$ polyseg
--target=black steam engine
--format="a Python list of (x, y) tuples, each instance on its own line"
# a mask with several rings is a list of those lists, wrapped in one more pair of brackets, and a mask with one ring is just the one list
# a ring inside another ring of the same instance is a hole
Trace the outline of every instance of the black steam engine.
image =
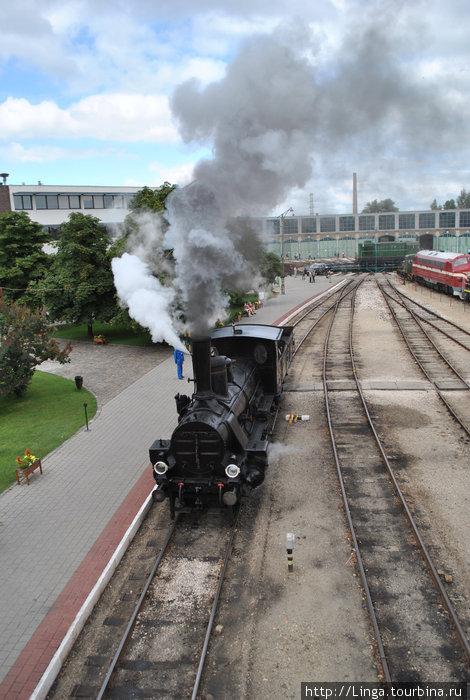
[(178, 394), (175, 398), (178, 412), (178, 425), (170, 439), (157, 439), (150, 448), (150, 459), (156, 484), (153, 494), (154, 499), (160, 501), (169, 498), (171, 517), (174, 518), (175, 510), (213, 509), (230, 508), (239, 503), (241, 497), (263, 482), (267, 465), (268, 436), (282, 390), (282, 384), (293, 354), (294, 342), (292, 327), (282, 327), (246, 324), (223, 327), (213, 331), (210, 337), (192, 340), (192, 351), (195, 391), (192, 397)]

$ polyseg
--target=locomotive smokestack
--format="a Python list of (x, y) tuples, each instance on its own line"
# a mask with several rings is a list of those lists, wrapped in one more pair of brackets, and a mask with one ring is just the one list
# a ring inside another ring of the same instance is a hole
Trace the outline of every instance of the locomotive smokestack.
[(199, 398), (213, 396), (211, 381), (211, 362), (210, 353), (211, 341), (210, 337), (192, 338), (192, 354), (193, 368), (196, 387), (196, 397)]

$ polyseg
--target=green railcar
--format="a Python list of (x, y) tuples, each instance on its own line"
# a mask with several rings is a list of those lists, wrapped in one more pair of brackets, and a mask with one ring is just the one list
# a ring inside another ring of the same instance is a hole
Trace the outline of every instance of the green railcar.
[(369, 241), (364, 243), (360, 243), (358, 247), (358, 259), (393, 258), (403, 258), (409, 254), (414, 254), (419, 251), (419, 246), (417, 242), (397, 242), (387, 241), (376, 243)]

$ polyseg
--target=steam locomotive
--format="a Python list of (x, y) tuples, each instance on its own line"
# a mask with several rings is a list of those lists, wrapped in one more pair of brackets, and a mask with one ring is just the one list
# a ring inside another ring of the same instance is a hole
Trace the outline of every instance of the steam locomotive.
[(231, 511), (249, 491), (263, 482), (268, 462), (268, 437), (282, 391), (282, 384), (293, 356), (294, 346), (293, 328), (251, 324), (236, 324), (214, 330), (209, 337), (192, 339), (192, 355), (195, 389), (191, 397), (179, 394), (175, 396), (178, 418), (178, 424), (170, 439), (156, 439), (149, 450), (156, 485), (152, 497), (159, 502), (169, 498), (171, 519), (179, 511), (205, 510), (210, 512)]

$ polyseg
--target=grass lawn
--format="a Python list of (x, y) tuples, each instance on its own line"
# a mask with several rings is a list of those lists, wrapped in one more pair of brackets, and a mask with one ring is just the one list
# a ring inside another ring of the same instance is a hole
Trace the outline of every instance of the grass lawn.
[(42, 458), (76, 432), (80, 427), (85, 426), (84, 403), (88, 403), (87, 412), (89, 421), (95, 415), (97, 407), (95, 397), (85, 389), (76, 390), (75, 382), (46, 372), (36, 371), (24, 396), (19, 399), (8, 399), (0, 396), (0, 492), (15, 482), (15, 468), (17, 456), (23, 457), (27, 448), (37, 457)]
[[(127, 326), (112, 325), (105, 323), (95, 322), (93, 326), (94, 335), (104, 335), (109, 343), (142, 346), (149, 346), (153, 345), (150, 334), (147, 330), (135, 332)], [(87, 327), (85, 324), (79, 325), (68, 324), (58, 326), (54, 333), (54, 337), (70, 340), (80, 340), (92, 342), (87, 333)]]

